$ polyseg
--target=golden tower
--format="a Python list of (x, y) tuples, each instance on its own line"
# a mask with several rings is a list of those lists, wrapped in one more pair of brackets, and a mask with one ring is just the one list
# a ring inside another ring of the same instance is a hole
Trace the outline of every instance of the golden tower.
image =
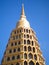
[(22, 6), (22, 11), (20, 19), (17, 24), (15, 29), (11, 32), (10, 38), (6, 47), (6, 48), (2, 61), (2, 63), (0, 64), (5, 65), (45, 65), (45, 63), (44, 59), (42, 55), (42, 53), (40, 49), (40, 46), (39, 46), (37, 38), (35, 33), (32, 28), (31, 28), (29, 23), (26, 18), (24, 11), (24, 6)]

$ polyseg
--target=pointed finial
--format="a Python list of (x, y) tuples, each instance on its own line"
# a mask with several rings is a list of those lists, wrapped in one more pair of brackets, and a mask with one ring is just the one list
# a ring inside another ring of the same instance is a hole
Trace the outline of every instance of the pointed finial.
[(22, 14), (20, 15), (25, 15), (24, 10), (24, 4), (22, 4)]
[(22, 7), (21, 18), (25, 18), (26, 16), (25, 15), (24, 8), (24, 4), (22, 4)]

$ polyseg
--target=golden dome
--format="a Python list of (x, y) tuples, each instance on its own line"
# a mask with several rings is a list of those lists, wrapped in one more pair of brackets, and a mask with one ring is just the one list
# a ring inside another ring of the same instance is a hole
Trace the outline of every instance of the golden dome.
[(19, 28), (19, 27), (30, 28), (30, 25), (26, 18), (24, 11), (24, 6), (22, 6), (22, 11), (20, 19), (17, 24), (16, 27)]

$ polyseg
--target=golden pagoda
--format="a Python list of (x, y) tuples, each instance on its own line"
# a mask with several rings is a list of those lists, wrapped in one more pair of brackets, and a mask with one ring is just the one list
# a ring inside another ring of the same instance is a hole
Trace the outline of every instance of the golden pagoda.
[(5, 52), (2, 60), (1, 65), (45, 65), (45, 61), (42, 55), (42, 53), (40, 49), (40, 47), (38, 43), (38, 40), (34, 31), (30, 26), (30, 25), (27, 19), (26, 18), (24, 11), (24, 6), (22, 6), (22, 11), (20, 19), (17, 24), (15, 29), (11, 32), (10, 37), (9, 41), (8, 39), (8, 44), (7, 44)]

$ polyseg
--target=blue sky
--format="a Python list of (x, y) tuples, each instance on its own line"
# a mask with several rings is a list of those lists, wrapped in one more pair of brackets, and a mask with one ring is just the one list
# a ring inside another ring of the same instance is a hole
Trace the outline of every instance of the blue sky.
[(49, 65), (49, 40), (48, 42), (49, 38), (49, 0), (0, 0), (0, 64), (5, 50), (6, 48), (6, 46), (8, 42), (8, 40), (10, 36), (10, 34), (12, 31), (16, 26), (16, 24), (20, 18), (21, 13), (22, 3), (24, 4), (25, 11), (25, 15), (26, 15), (28, 22), (29, 20), (30, 25), (34, 30), (36, 33), (36, 35), (38, 39), (40, 46), (41, 49), (44, 57), (45, 59), (46, 65)]

